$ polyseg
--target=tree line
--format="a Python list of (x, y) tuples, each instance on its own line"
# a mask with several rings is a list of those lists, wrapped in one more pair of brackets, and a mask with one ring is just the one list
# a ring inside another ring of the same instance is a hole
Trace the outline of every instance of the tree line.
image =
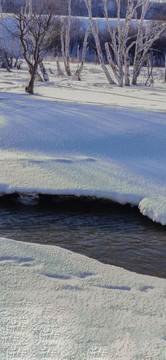
[[(145, 21), (146, 17), (153, 4), (148, 0), (123, 0), (114, 0), (116, 3), (116, 21), (113, 25), (109, 17), (110, 0), (102, 0), (104, 15), (105, 26), (100, 29), (98, 25), (98, 21), (93, 17), (93, 0), (83, 0), (88, 14), (88, 23), (83, 22), (79, 19), (72, 17), (72, 5), (74, 0), (68, 0), (64, 3), (67, 5), (67, 16), (61, 16), (55, 15), (57, 8), (58, 1), (48, 0), (39, 1), (26, 0), (24, 5), (15, 10), (14, 20), (15, 24), (15, 32), (9, 29), (9, 33), (13, 39), (17, 40), (25, 60), (28, 66), (30, 76), (30, 80), (25, 90), (29, 93), (33, 93), (34, 85), (36, 77), (40, 77), (39, 68), (42, 74), (43, 80), (48, 81), (48, 75), (44, 66), (43, 61), (46, 55), (50, 53), (54, 54), (57, 65), (58, 75), (61, 76), (66, 72), (67, 76), (72, 76), (81, 81), (81, 75), (86, 57), (86, 51), (92, 52), (96, 55), (99, 62), (109, 83), (121, 86), (130, 86), (130, 84), (136, 85), (142, 66), (146, 63), (152, 66), (153, 58), (153, 53), (161, 52), (156, 48), (163, 48), (163, 43), (166, 49), (165, 33), (166, 23), (164, 20), (157, 20)], [(12, 57), (7, 54), (7, 49), (5, 46), (5, 30), (6, 26), (3, 17), (3, 9), (1, 5), (1, 30), (2, 42), (0, 50), (3, 64), (9, 72), (12, 65)], [(76, 72), (72, 74), (70, 63), (73, 48), (78, 61), (78, 66)], [(61, 69), (60, 56), (63, 60), (64, 66), (64, 70)], [(125, 18), (120, 18), (125, 5)], [(132, 64), (132, 78), (130, 75), (130, 68)], [(15, 62), (18, 65), (19, 54)]]
[[(162, 19), (166, 18), (166, 3), (152, 2), (151, 6), (146, 15), (146, 19), (154, 19), (152, 20)], [(16, 13), (26, 4), (26, 0), (0, 0), (3, 7), (3, 11), (7, 13)], [(84, 0), (73, 0), (71, 6), (73, 16), (82, 16), (86, 17), (88, 14), (87, 8)], [(103, 0), (91, 0), (92, 11), (93, 17), (104, 17), (104, 11)], [(66, 0), (56, 0), (54, 6), (54, 15), (67, 15), (68, 11), (68, 5)], [(116, 18), (117, 8), (116, 0), (108, 0), (108, 16), (112, 18)], [(121, 7), (120, 14), (121, 18), (125, 18), (127, 9), (127, 0), (121, 0)], [(38, 6), (42, 3), (43, 0), (35, 0), (35, 5)], [(137, 17), (139, 18), (141, 15), (141, 10), (139, 7), (137, 10)]]

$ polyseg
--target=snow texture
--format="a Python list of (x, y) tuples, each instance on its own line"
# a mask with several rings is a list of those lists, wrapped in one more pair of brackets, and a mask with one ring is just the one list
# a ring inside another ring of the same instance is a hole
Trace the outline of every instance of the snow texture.
[(166, 360), (166, 330), (165, 326), (166, 310), (166, 280), (136, 274), (117, 267), (102, 264), (99, 262), (57, 247), (42, 245), (29, 244), (0, 238), (0, 244), (1, 290), (0, 294), (1, 312), (1, 341), (0, 346), (1, 360), (11, 359), (30, 360), (46, 359), (53, 360), (133, 360), (143, 359)]

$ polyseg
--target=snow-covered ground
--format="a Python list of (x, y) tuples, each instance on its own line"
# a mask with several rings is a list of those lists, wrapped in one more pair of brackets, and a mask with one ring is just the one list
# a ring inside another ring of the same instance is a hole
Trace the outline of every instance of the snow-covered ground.
[[(56, 74), (51, 76), (49, 85), (37, 83), (35, 88), (36, 96), (31, 96), (24, 93), (24, 87), (28, 80), (28, 74), (26, 69), (11, 73), (1, 70), (0, 87), (0, 193), (10, 193), (17, 191), (35, 196), (35, 192), (55, 194), (89, 195), (108, 198), (123, 203), (129, 202), (139, 206), (141, 212), (156, 221), (166, 224), (166, 101), (166, 90), (162, 70), (157, 69), (154, 88), (134, 87), (126, 88), (110, 87), (101, 71), (100, 67), (88, 63), (83, 73), (81, 82), (65, 78), (57, 78)], [(29, 360), (45, 359), (56, 360), (166, 360), (166, 355), (166, 284), (165, 280), (136, 274), (117, 267), (102, 264), (96, 261), (57, 247), (27, 244), (0, 238), (1, 298), (0, 352), (2, 360), (10, 359)], [(141, 81), (145, 82), (146, 75), (143, 69)], [(47, 63), (47, 68), (54, 68), (54, 63)]]
[(166, 330), (165, 326), (166, 312), (166, 280), (136, 274), (117, 267), (106, 265), (88, 258), (57, 247), (36, 245), (18, 242), (1, 238), (0, 242), (1, 292), (1, 326), (0, 330), (1, 338), (0, 346), (1, 360), (11, 359), (28, 360), (46, 359), (53, 360), (158, 360), (166, 360)]
[[(48, 85), (38, 83), (35, 89), (37, 95), (31, 96), (24, 93), (25, 84), (28, 80), (28, 74), (26, 70), (9, 73), (1, 71), (0, 90), (1, 90), (0, 107), (1, 116), (0, 129), (0, 191), (10, 193), (16, 191), (61, 194), (88, 195), (108, 198), (123, 203), (127, 202), (139, 206), (141, 212), (155, 221), (166, 224), (166, 114), (166, 88), (164, 82), (164, 75), (160, 68), (157, 72), (154, 88), (140, 86), (127, 88), (109, 87), (100, 67), (90, 64), (85, 67), (82, 82), (75, 81), (64, 78), (57, 78), (56, 74), (52, 76)], [(53, 67), (54, 63), (48, 63), (47, 67)]]

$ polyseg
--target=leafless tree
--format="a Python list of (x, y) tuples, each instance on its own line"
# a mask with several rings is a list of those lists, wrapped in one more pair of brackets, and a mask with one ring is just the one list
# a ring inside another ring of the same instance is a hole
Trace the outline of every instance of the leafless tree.
[[(72, 20), (71, 9), (72, 1), (68, 0), (68, 14), (66, 18), (62, 18), (61, 21), (60, 31), (61, 45), (61, 52), (63, 60), (66, 73), (68, 76), (72, 76), (72, 73), (70, 65), (70, 54), (71, 48), (73, 45), (73, 38), (75, 38), (76, 40), (77, 36), (79, 36), (78, 32), (78, 28), (80, 28), (80, 21), (76, 20), (77, 19)], [(84, 38), (82, 46), (81, 61), (81, 63), (79, 63), (79, 56), (80, 54), (79, 49), (80, 45), (77, 45), (77, 52), (78, 66), (76, 71), (74, 75), (74, 78), (78, 80), (82, 80), (80, 76), (83, 69), (84, 64), (86, 55), (87, 43), (89, 32), (89, 25), (85, 32)], [(58, 61), (58, 63), (57, 64), (58, 72), (61, 76), (62, 74)], [(77, 42), (75, 39), (75, 46)]]
[[(130, 35), (130, 31), (134, 17), (137, 16), (137, 12), (138, 8), (142, 5), (142, 0), (126, 0), (125, 5), (125, 18), (121, 19), (122, 6), (124, 6), (121, 0), (116, 0), (117, 14), (117, 25), (113, 27), (111, 26), (111, 22), (108, 16), (108, 12), (107, 7), (108, 0), (103, 0), (104, 6), (104, 11), (107, 24), (107, 28), (110, 35), (111, 40), (109, 44), (110, 45), (106, 44), (107, 54), (108, 58), (109, 57), (119, 86), (123, 86), (124, 82), (126, 86), (129, 86), (130, 84), (129, 70), (130, 64), (129, 52), (135, 43), (135, 36), (131, 42), (132, 36)], [(111, 59), (111, 54), (108, 55), (109, 51), (109, 46), (111, 47), (114, 55), (114, 63)]]
[[(81, 79), (81, 73), (83, 69), (86, 55), (87, 45), (88, 37), (90, 29), (90, 26), (88, 26), (85, 33), (83, 45), (82, 52), (81, 61), (80, 65), (78, 62), (78, 67), (75, 73), (74, 77), (78, 80), (80, 81)], [(78, 56), (76, 57), (79, 57), (79, 46), (78, 49)]]
[(52, 25), (54, 14), (52, 3), (43, 1), (41, 7), (37, 7), (33, 5), (32, 8), (28, 6), (28, 10), (26, 13), (26, 8), (22, 8), (20, 12), (17, 14), (15, 16), (16, 21), (19, 32), (19, 36), (23, 51), (24, 58), (28, 66), (30, 75), (30, 80), (28, 85), (26, 86), (25, 91), (31, 94), (33, 94), (34, 89), (34, 85), (35, 79), (39, 65), (41, 64), (45, 55), (47, 46), (48, 45), (47, 40), (47, 35), (49, 30)]
[(70, 76), (72, 75), (70, 67), (70, 44), (71, 26), (71, 0), (68, 0), (68, 15), (66, 19), (61, 19), (61, 50), (65, 68), (67, 75)]
[(92, 7), (91, 0), (84, 0), (88, 11), (89, 20), (91, 28), (92, 33), (95, 40), (96, 48), (99, 60), (99, 61), (107, 79), (110, 85), (111, 84), (115, 84), (115, 82), (109, 72), (105, 64), (102, 51), (99, 37), (98, 32), (98, 28), (97, 21), (94, 20), (92, 16)]
[[(121, 13), (122, 1), (120, 0), (116, 0), (117, 10), (117, 25), (113, 28), (111, 25), (111, 21), (108, 16), (107, 6), (108, 0), (103, 0), (104, 6), (104, 11), (107, 24), (107, 28), (110, 36), (111, 42), (105, 44), (105, 47), (108, 61), (113, 71), (119, 86), (123, 86), (124, 82), (128, 87), (130, 84), (129, 68), (130, 66), (130, 59), (129, 55), (132, 48), (134, 48), (134, 56), (133, 71), (132, 84), (136, 84), (141, 68), (154, 41), (159, 38), (159, 37), (166, 27), (166, 23), (162, 21), (154, 21), (156, 22), (145, 21), (146, 15), (150, 8), (151, 4), (150, 0), (126, 0), (125, 9), (125, 18), (122, 20), (120, 17)], [(134, 21), (136, 29), (134, 36), (130, 34), (130, 29)], [(114, 62), (110, 52), (110, 47), (113, 52), (114, 56)], [(138, 10), (139, 10), (140, 15), (139, 19), (137, 18)]]
[(145, 21), (145, 17), (152, 3), (148, 0), (142, 0), (142, 3), (141, 16), (139, 20), (137, 20), (137, 35), (136, 40), (134, 45), (135, 47), (135, 54), (134, 58), (133, 71), (132, 84), (135, 85), (137, 84), (137, 80), (140, 73), (141, 68), (147, 56), (148, 52), (153, 44), (155, 40), (157, 40), (166, 28), (166, 22), (164, 21), (146, 21), (146, 24)]
[(58, 77), (63, 76), (64, 76), (64, 74), (63, 70), (62, 70), (60, 65), (59, 58), (60, 57), (56, 56), (57, 71), (57, 73)]
[(0, 49), (3, 65), (9, 73), (11, 70), (9, 64), (7, 53), (7, 48), (5, 35), (4, 26), (3, 12), (2, 8), (2, 4), (0, 1), (0, 24), (1, 36), (1, 40)]

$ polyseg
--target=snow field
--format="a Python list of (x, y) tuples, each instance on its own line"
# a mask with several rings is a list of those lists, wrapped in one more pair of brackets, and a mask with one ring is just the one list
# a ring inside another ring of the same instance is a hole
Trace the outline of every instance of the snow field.
[[(35, 192), (59, 194), (88, 195), (107, 198), (123, 203), (128, 202), (138, 206), (143, 214), (149, 216), (152, 220), (166, 224), (166, 190), (165, 186), (166, 170), (166, 161), (165, 157), (166, 149), (165, 114), (166, 107), (165, 100), (165, 86), (162, 82), (161, 70), (156, 70), (157, 88), (146, 88), (141, 86), (128, 88), (109, 87), (99, 66), (87, 64), (83, 73), (83, 81), (79, 82), (72, 79), (57, 78), (54, 62), (50, 62), (45, 65), (54, 69), (56, 75), (51, 75), (49, 85), (37, 83), (35, 88), (36, 96), (30, 96), (24, 93), (24, 89), (28, 76), (26, 68), (10, 74), (2, 71), (1, 93), (0, 152), (1, 172), (0, 191), (10, 193), (15, 191), (22, 192)], [(143, 69), (142, 80), (145, 75)], [(76, 63), (71, 65), (76, 68)]]
[(105, 265), (88, 258), (57, 247), (49, 246), (34, 245), (1, 238), (0, 240), (1, 292), (1, 359), (22, 359), (26, 360), (49, 359), (66, 360), (70, 359), (79, 360), (90, 360), (94, 359), (107, 360), (131, 360), (140, 359), (165, 360), (166, 356), (165, 318), (166, 314), (165, 280), (136, 274), (113, 266)]
[[(0, 92), (0, 194), (16, 192), (34, 194), (34, 193), (88, 195), (108, 198), (123, 203), (127, 202), (139, 206), (141, 212), (153, 220), (166, 224), (166, 136), (165, 125), (166, 119), (165, 86), (159, 69), (154, 88), (145, 88), (141, 86), (121, 89), (109, 87), (99, 67), (91, 64), (85, 66), (82, 82), (58, 78), (52, 74), (49, 85), (36, 83), (36, 96), (30, 96), (24, 93), (24, 88), (28, 78), (27, 69), (24, 68), (18, 72), (7, 73), (1, 70)], [(0, 253), (1, 281), (0, 304), (1, 308), (0, 347), (1, 359), (34, 360), (42, 359), (51, 360), (166, 360), (166, 328), (165, 324), (166, 294), (165, 280), (136, 274), (117, 267), (102, 264), (96, 261), (57, 247), (27, 244), (7, 239), (0, 238)], [(54, 67), (53, 63), (47, 63), (47, 67)]]

